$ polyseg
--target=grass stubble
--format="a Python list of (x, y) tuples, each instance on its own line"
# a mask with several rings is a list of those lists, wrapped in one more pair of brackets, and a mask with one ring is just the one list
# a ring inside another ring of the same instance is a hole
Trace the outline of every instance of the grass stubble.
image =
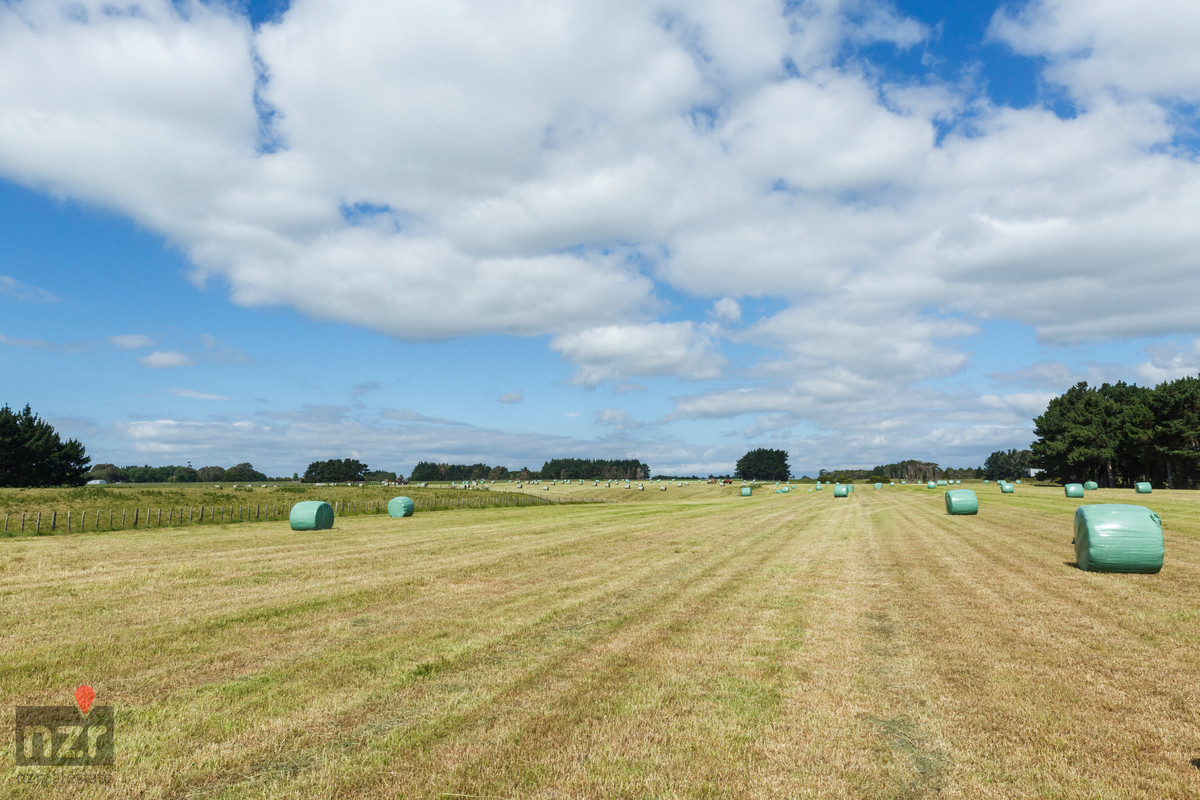
[(1198, 494), (1089, 493), (1089, 502), (1149, 502), (1167, 521), (1167, 563), (1158, 576), (1089, 574), (1071, 567), (1071, 501), (1034, 486), (1005, 497), (981, 487), (978, 517), (947, 517), (940, 492), (900, 486), (834, 499), (831, 492), (736, 497), (736, 489), (709, 487), (604, 505), (452, 511), (403, 519), (345, 518), (331, 531), (296, 533), (280, 523), (1, 540), (0, 704), (69, 704), (74, 686), (88, 682), (117, 712), (117, 766), (100, 777), (64, 781), (12, 767), (12, 739), (0, 742), (0, 795), (16, 797), (278, 798), (303, 797), (647, 798), (740, 797), (1184, 798), (1200, 796), (1200, 662), (1200, 527), (1193, 520)]

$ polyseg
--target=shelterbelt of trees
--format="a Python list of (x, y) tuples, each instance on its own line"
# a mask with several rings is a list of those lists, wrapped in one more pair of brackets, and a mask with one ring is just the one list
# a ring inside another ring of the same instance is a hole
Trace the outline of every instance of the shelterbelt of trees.
[(1030, 447), (1046, 478), (1067, 481), (1093, 480), (1106, 487), (1128, 486), (1142, 480), (1173, 488), (1197, 488), (1200, 484), (1200, 377), (1187, 377), (1157, 385), (1152, 389), (1120, 382), (1093, 387), (1082, 381), (1050, 401), (1045, 412), (1034, 420), (1037, 439)]
[(570, 480), (583, 479), (625, 479), (634, 480), (650, 478), (650, 470), (647, 464), (636, 459), (609, 460), (599, 459), (558, 458), (546, 461), (540, 470), (530, 470), (527, 466), (515, 471), (503, 466), (491, 466), (481, 463), (471, 465), (441, 464), (426, 461), (418, 462), (408, 479), (413, 482), (438, 481), (495, 480), (518, 479), (522, 480), (541, 479), (549, 480), (564, 479)]

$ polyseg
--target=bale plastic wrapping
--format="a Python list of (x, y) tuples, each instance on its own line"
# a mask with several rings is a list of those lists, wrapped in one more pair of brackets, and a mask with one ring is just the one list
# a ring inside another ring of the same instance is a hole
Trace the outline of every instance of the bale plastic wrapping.
[(1065, 496), (1069, 498), (1080, 498), (1084, 497), (1084, 489), (1082, 485), (1077, 483), (1068, 483), (1064, 487)]
[(1094, 481), (1088, 481), (1083, 484), (1084, 490), (1090, 491), (1099, 489), (1098, 483)]
[(1081, 570), (1092, 571), (1154, 574), (1162, 569), (1164, 557), (1164, 543), (1161, 518), (1146, 506), (1115, 504), (1080, 505), (1075, 514), (1073, 543), (1075, 547), (1077, 564)]
[(947, 513), (953, 515), (973, 515), (978, 513), (978, 499), (975, 492), (969, 489), (952, 489), (945, 492), (945, 501)]
[(412, 516), (415, 510), (415, 504), (413, 500), (406, 496), (398, 496), (390, 500), (387, 507), (389, 516), (395, 518), (400, 518)]
[(834, 497), (848, 497), (850, 492), (849, 486), (839, 484), (834, 486)]
[(742, 487), (740, 491), (741, 496), (752, 496), (752, 487)]
[(1014, 485), (1006, 482), (1001, 484), (1001, 493), (1014, 493), (1015, 489)]
[(323, 530), (332, 528), (334, 523), (334, 512), (332, 507), (329, 503), (322, 501), (302, 501), (295, 504), (292, 508), (289, 515), (289, 521), (291, 529), (297, 531)]
[(1152, 485), (1148, 482), (1139, 482), (1135, 484), (1136, 493), (1143, 494), (1147, 494), (1152, 493)]

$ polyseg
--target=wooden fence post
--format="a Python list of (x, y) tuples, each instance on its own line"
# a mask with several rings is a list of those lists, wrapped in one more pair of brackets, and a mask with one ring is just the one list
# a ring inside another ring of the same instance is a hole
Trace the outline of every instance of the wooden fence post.
[(37, 518), (35, 532), (36, 533), (40, 534), (40, 526), (41, 514), (40, 510), (37, 514)]
[(25, 524), (26, 512), (22, 512), (21, 516), (21, 520), (20, 531), (23, 535)]

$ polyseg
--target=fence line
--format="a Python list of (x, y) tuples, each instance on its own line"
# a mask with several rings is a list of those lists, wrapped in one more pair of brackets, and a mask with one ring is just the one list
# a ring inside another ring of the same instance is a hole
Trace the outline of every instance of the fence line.
[[(207, 525), (280, 520), (289, 518), (292, 502), (249, 505), (173, 506), (166, 508), (133, 508), (131, 525), (128, 515), (129, 509), (121, 508), (119, 524), (115, 518), (115, 508), (84, 510), (76, 518), (74, 509), (66, 510), (65, 527), (59, 528), (58, 510), (51, 510), (47, 529), (43, 530), (42, 511), (38, 510), (32, 526), (35, 536), (63, 532), (104, 532), (151, 528), (181, 528)], [(465, 495), (443, 495), (413, 498), (416, 511), (429, 512), (468, 509), (526, 507), (610, 502), (604, 499), (573, 497), (546, 497), (516, 492), (497, 492)], [(336, 499), (333, 504), (336, 516), (383, 515), (387, 513), (387, 501), (379, 500), (346, 501)], [(24, 535), (28, 512), (22, 511), (17, 531), (10, 530), (10, 519), (16, 515), (6, 511), (0, 536)], [(167, 511), (165, 525), (163, 511)]]

